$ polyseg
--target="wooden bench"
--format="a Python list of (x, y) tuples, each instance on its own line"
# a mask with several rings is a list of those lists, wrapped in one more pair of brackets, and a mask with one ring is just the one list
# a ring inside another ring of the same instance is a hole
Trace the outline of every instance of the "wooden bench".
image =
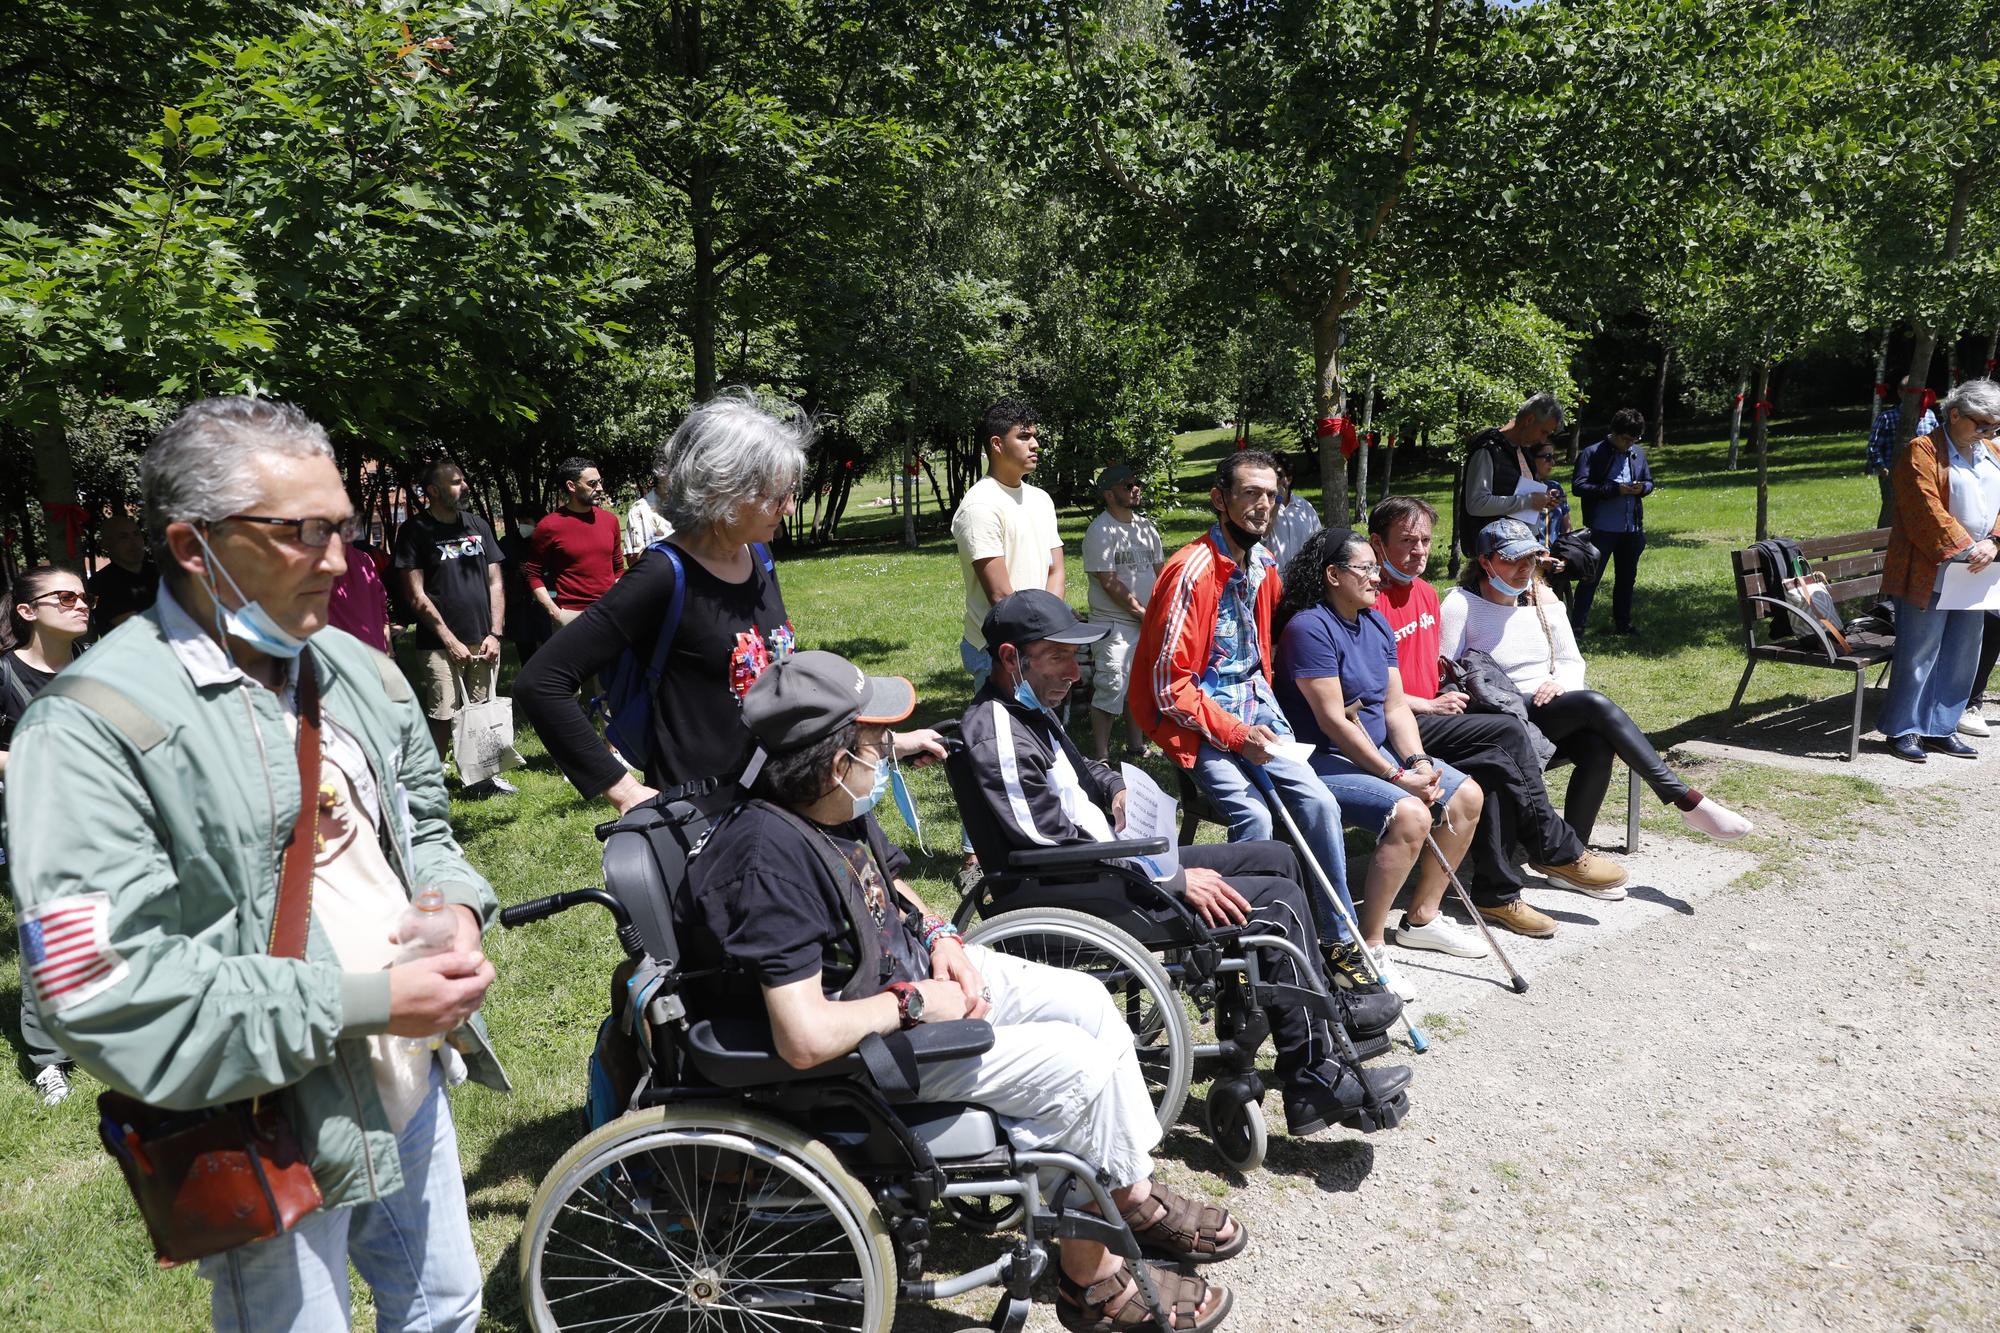
[[(1846, 651), (1818, 625), (1810, 634), (1777, 635), (1766, 611), (1786, 606), (1780, 589), (1767, 588), (1754, 546), (1731, 552), (1747, 664), (1729, 708), (1738, 709), (1757, 665), (1762, 661), (1848, 672), (1852, 675), (1852, 710), (1847, 761), (1857, 757), (1867, 671), (1893, 656), (1893, 636), (1868, 632), (1849, 636)], [(1813, 572), (1825, 575), (1835, 604), (1871, 603), (1881, 596), (1883, 568), (1891, 530), (1887, 527), (1803, 540), (1797, 543)], [(1796, 624), (1787, 616), (1780, 623), (1788, 629)], [(1759, 642), (1760, 625), (1767, 636)]]

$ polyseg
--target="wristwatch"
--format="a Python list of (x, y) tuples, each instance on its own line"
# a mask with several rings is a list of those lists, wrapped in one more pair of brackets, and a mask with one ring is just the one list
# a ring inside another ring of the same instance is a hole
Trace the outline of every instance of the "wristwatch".
[(924, 1019), (924, 1000), (921, 992), (913, 982), (892, 982), (887, 988), (897, 999), (900, 1029), (907, 1030), (922, 1023)]

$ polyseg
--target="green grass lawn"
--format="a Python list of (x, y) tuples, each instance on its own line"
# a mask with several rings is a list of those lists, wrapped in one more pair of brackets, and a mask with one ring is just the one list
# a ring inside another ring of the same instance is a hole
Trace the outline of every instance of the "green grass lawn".
[[(157, 1270), (115, 1170), (95, 1144), (94, 1081), (80, 1077), (76, 1096), (57, 1111), (43, 1111), (20, 1080), (0, 1080), (0, 1329), (155, 1330), (206, 1327), (206, 1288), (190, 1270)], [(542, 1174), (579, 1133), (585, 1057), (606, 1001), (606, 978), (617, 953), (604, 915), (580, 911), (489, 942), (500, 978), (487, 1003), (487, 1020), (517, 1089), (509, 1098), (472, 1088), (454, 1097), (477, 1244), (489, 1271), (487, 1328), (521, 1328), (513, 1274), (520, 1217)], [(1650, 730), (1683, 737), (1719, 723), (1743, 664), (1727, 551), (1752, 540), (1755, 471), (1724, 472), (1722, 443), (1671, 444), (1651, 458), (1661, 488), (1647, 503), (1648, 548), (1640, 573), (1636, 615), (1645, 635), (1637, 640), (1586, 639), (1592, 679)], [(858, 487), (847, 535), (873, 539), (784, 560), (780, 574), (802, 646), (840, 651), (871, 670), (908, 676), (918, 688), (921, 721), (954, 717), (967, 698), (957, 647), (964, 602), (949, 537), (931, 536), (914, 552), (897, 546), (901, 517), (863, 506), (887, 484)], [(528, 735), (518, 797), (457, 805), (454, 821), (471, 857), (510, 902), (593, 882), (598, 868), (592, 828), (610, 809), (579, 802)], [(1877, 489), (1859, 473), (1865, 419), (1858, 415), (1836, 432), (1777, 439), (1772, 477), (1772, 525), (1779, 534), (1804, 536), (1868, 527), (1875, 517)], [(1206, 476), (1229, 443), (1226, 431), (1182, 436), (1182, 491), (1154, 506), (1171, 551), (1206, 528)], [(941, 904), (953, 895), (959, 829), (941, 772), (913, 776), (932, 856), (916, 858), (922, 892)], [(1768, 665), (1759, 670), (1748, 703), (1767, 708), (1843, 690), (1844, 677)], [(1062, 515), (1071, 599), (1083, 602), (1080, 538), (1093, 513), (1074, 508)], [(8, 964), (0, 974), (0, 1013), (11, 1036), (18, 1002), (10, 942)], [(1446, 509), (1448, 477), (1410, 478), (1410, 488)], [(1763, 784), (1719, 774), (1721, 792), (1755, 803)], [(1603, 820), (1623, 823), (1623, 783), (1616, 783)], [(357, 1291), (357, 1327), (373, 1327), (363, 1294)], [(11, 908), (0, 907), (7, 942), (13, 939)], [(1649, 828), (1671, 836), (1673, 822), (1649, 820)], [(893, 837), (904, 833), (893, 812), (885, 818)]]

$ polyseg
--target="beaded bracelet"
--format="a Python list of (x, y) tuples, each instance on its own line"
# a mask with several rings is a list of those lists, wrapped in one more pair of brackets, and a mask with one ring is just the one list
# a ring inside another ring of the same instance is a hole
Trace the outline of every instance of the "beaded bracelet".
[(927, 951), (934, 950), (938, 942), (946, 938), (962, 938), (959, 929), (949, 921), (940, 921), (936, 925), (926, 927), (923, 936), (923, 944)]

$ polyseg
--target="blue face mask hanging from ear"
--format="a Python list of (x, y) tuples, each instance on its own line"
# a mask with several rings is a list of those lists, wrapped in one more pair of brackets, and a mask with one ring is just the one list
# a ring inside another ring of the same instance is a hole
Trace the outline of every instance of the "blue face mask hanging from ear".
[[(218, 632), (226, 639), (232, 637), (256, 650), (274, 658), (293, 660), (302, 652), (306, 641), (285, 630), (258, 602), (249, 599), (219, 560), (200, 529), (196, 527), (195, 532), (211, 572), (207, 581), (207, 590), (215, 607)], [(226, 582), (242, 605), (233, 609), (226, 606), (220, 597), (216, 575)]]
[(1017, 682), (1013, 691), (1016, 701), (1030, 710), (1044, 712), (1048, 711), (1026, 678), (1024, 664), (1019, 647), (1017, 647), (1014, 662), (1014, 670), (1017, 675)]
[(1489, 572), (1486, 577), (1493, 587), (1509, 597), (1519, 598), (1528, 592), (1528, 586), (1515, 586), (1502, 579), (1498, 576)]
[[(853, 799), (854, 807), (851, 819), (860, 819), (875, 809), (888, 784), (888, 764), (886, 760), (878, 760), (873, 767), (873, 775), (870, 789), (865, 795), (855, 796), (847, 786), (844, 778), (840, 780), (841, 787)], [(862, 762), (857, 755), (849, 755), (857, 765)]]
[(891, 766), (889, 778), (891, 794), (898, 812), (918, 841), (920, 850), (925, 855), (929, 854), (924, 839), (919, 815), (912, 796), (892, 750), (890, 761)]

